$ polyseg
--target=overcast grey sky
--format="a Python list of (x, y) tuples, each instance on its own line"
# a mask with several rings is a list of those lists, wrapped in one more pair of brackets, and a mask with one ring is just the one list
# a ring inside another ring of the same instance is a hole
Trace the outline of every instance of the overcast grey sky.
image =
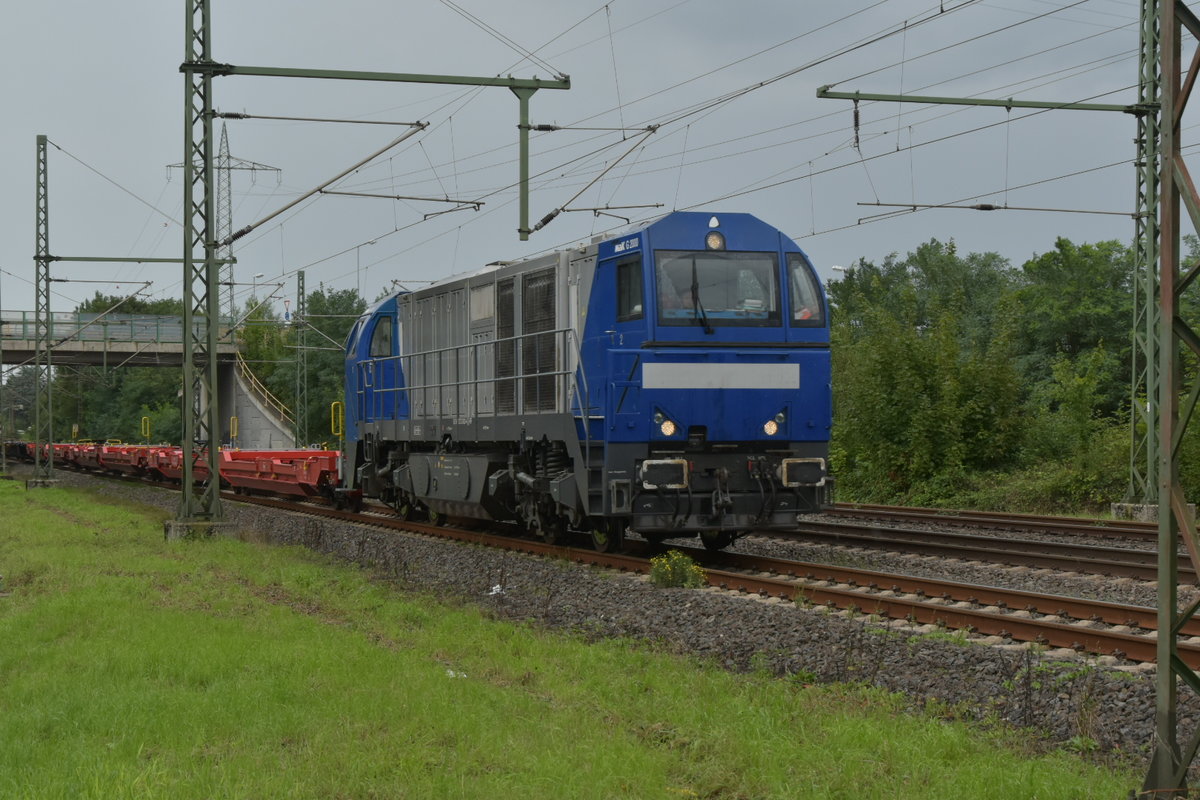
[[(961, 251), (997, 251), (1018, 265), (1064, 236), (1078, 242), (1132, 238), (1128, 216), (1012, 211), (932, 210), (859, 224), (860, 219), (894, 210), (859, 203), (979, 203), (1131, 213), (1135, 119), (1120, 113), (1015, 110), (863, 102), (856, 136), (851, 102), (815, 99), (816, 87), (894, 93), (1128, 103), (1136, 100), (1137, 0), (610, 0), (411, 0), (407, 1), (212, 0), (214, 59), (229, 64), (485, 76), (571, 76), (571, 90), (541, 90), (532, 97), (532, 121), (577, 128), (627, 128), (626, 132), (571, 129), (533, 135), (531, 218), (536, 222), (613, 166), (569, 207), (664, 205), (614, 212), (637, 221), (674, 208), (751, 212), (795, 237), (827, 278), (831, 267), (908, 251), (931, 238), (956, 241)], [(0, 47), (4, 124), (0, 130), (0, 290), (4, 309), (32, 309), (36, 134), (50, 137), (50, 252), (60, 256), (180, 257), (183, 175), (166, 167), (183, 160), (185, 0), (47, 1), (6, 4)], [(278, 298), (294, 298), (296, 269), (305, 269), (308, 289), (360, 287), (369, 299), (397, 280), (428, 280), (576, 243), (624, 223), (589, 211), (565, 212), (525, 243), (517, 237), (517, 99), (506, 89), (225, 76), (214, 82), (217, 109), (263, 115), (429, 122), (429, 128), (337, 183), (338, 191), (481, 200), (484, 206), (423, 219), (447, 204), (325, 195), (305, 202), (245, 237), (235, 248), (239, 282), (284, 283)], [(390, 126), (249, 120), (228, 122), (232, 156), (278, 167), (282, 173), (233, 174), (233, 227), (254, 222), (386, 144), (401, 132)], [(174, 265), (55, 264), (53, 277), (114, 281), (110, 284), (55, 283), (52, 309), (66, 312), (98, 290), (123, 295), (141, 281), (153, 281), (150, 297), (179, 297), (182, 270)], [(538, 65), (467, 17), (482, 21), (540, 59)], [(661, 126), (637, 145), (645, 125)]]

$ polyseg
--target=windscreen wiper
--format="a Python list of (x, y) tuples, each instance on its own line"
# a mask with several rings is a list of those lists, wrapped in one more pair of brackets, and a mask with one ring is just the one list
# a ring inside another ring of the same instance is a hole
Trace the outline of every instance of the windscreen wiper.
[(705, 333), (710, 335), (715, 332), (709, 323), (706, 313), (700, 299), (697, 267), (695, 256), (692, 256), (691, 260), (692, 266), (692, 278), (691, 291), (694, 311), (697, 320), (703, 327)]

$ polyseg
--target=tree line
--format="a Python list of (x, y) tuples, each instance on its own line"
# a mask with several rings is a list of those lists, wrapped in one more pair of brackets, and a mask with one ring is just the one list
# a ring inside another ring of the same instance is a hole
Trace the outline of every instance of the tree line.
[[(953, 244), (930, 240), (903, 258), (893, 255), (879, 263), (859, 262), (830, 284), (835, 418), (831, 461), (840, 499), (1021, 510), (1072, 511), (1103, 508), (1126, 495), (1133, 430), (1130, 422), (1134, 252), (1116, 240), (1078, 245), (1061, 237), (1052, 249), (1015, 267), (995, 253), (961, 255)], [(1200, 454), (1200, 439), (1194, 431), (1184, 442), (1183, 483), (1193, 497), (1200, 488), (1200, 474), (1187, 454)], [(1197, 257), (1197, 241), (1189, 239), (1190, 259)]]

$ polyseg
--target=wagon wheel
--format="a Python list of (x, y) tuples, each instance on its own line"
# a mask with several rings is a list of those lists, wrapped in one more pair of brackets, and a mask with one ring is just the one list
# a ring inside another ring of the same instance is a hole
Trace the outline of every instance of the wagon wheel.
[(413, 515), (415, 511), (414, 503), (407, 495), (399, 497), (394, 507), (397, 517), (401, 520), (409, 520)]
[(560, 516), (553, 514), (545, 513), (539, 514), (538, 525), (538, 533), (544, 542), (551, 545), (556, 544), (563, 540), (567, 531), (566, 521)]
[(438, 511), (432, 509), (428, 509), (427, 514), (429, 524), (436, 526), (442, 526), (446, 524), (447, 516)]
[(590, 523), (590, 530), (593, 547), (597, 552), (606, 553), (619, 551), (623, 544), (625, 525), (623, 520), (617, 519), (593, 518)]
[(700, 533), (701, 540), (705, 548), (711, 551), (717, 551), (722, 550), (732, 544), (734, 537), (733, 533), (729, 531), (715, 530), (705, 530)]

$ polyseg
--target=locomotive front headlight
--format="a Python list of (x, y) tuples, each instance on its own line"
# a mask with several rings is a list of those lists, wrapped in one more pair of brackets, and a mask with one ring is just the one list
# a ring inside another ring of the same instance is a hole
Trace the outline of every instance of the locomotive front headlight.
[(779, 425), (773, 418), (764, 423), (763, 430), (768, 436), (772, 436), (776, 435), (779, 429)]
[(672, 436), (677, 432), (677, 427), (674, 422), (669, 419), (661, 421), (660, 428), (660, 432), (665, 436)]
[(705, 238), (705, 244), (707, 249), (717, 251), (725, 249), (726, 243), (724, 235), (717, 231), (709, 231)]

